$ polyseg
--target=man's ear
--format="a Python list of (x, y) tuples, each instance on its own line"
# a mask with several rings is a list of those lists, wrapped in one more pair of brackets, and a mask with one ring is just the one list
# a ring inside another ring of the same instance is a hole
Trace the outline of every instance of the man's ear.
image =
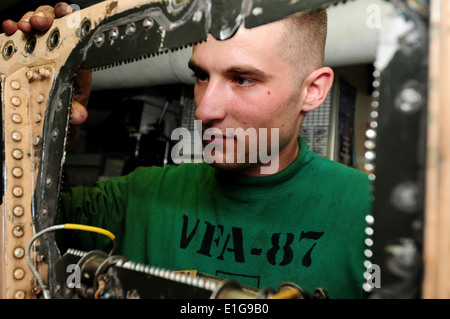
[(323, 67), (314, 71), (308, 76), (306, 78), (303, 83), (303, 88), (305, 95), (303, 100), (302, 111), (309, 112), (317, 108), (322, 105), (326, 98), (328, 93), (331, 88), (333, 84), (334, 77), (334, 73), (332, 69), (328, 67)]

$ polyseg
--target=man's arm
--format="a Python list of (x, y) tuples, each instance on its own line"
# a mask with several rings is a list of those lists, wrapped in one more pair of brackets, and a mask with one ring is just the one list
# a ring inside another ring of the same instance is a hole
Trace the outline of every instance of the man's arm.
[[(10, 19), (5, 20), (2, 24), (3, 30), (6, 35), (12, 35), (18, 32), (22, 32), (26, 34), (32, 34), (38, 32), (45, 32), (52, 26), (54, 19), (60, 18), (72, 13), (74, 9), (64, 2), (60, 2), (53, 7), (46, 5), (38, 7), (35, 11), (29, 11), (17, 22)], [(90, 70), (80, 69), (74, 81), (74, 93), (71, 111), (71, 140), (75, 139), (78, 134), (78, 125), (80, 125), (86, 121), (88, 114), (86, 109), (91, 91), (92, 83), (92, 74)]]

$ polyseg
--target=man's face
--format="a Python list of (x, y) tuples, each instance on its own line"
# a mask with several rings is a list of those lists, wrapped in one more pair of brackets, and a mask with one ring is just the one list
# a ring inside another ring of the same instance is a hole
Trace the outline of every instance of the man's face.
[[(298, 132), (301, 122), (301, 84), (293, 70), (295, 68), (280, 54), (283, 44), (280, 38), (282, 23), (273, 23), (250, 30), (241, 27), (234, 37), (225, 41), (219, 41), (210, 36), (207, 41), (195, 46), (189, 65), (196, 75), (197, 80), (195, 86), (196, 119), (202, 121), (203, 139), (204, 146), (211, 148), (215, 159), (223, 159), (222, 163), (213, 162), (215, 166), (228, 169), (241, 169), (243, 174), (258, 175), (255, 169), (261, 165), (249, 160), (255, 151), (241, 133), (253, 128), (260, 136), (256, 143), (259, 147), (261, 142), (267, 142), (268, 152), (275, 147), (280, 151), (280, 166), (283, 167), (283, 160), (290, 161), (298, 154)], [(236, 155), (243, 155), (238, 150), (238, 144), (245, 142), (245, 155), (246, 163), (237, 163)], [(270, 134), (274, 129), (278, 129), (279, 139), (278, 145), (273, 145)], [(231, 147), (234, 151), (234, 164), (226, 156)], [(236, 132), (233, 137), (226, 129)], [(213, 129), (222, 132), (217, 135)], [(242, 129), (239, 133), (238, 128)]]

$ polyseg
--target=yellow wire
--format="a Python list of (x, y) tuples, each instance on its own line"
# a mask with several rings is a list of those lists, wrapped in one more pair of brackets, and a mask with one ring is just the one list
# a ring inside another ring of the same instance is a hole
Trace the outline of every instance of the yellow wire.
[(108, 237), (112, 240), (116, 239), (115, 238), (115, 235), (109, 231), (98, 227), (89, 226), (85, 225), (75, 224), (68, 224), (65, 224), (65, 229), (80, 230), (86, 231), (99, 233), (104, 235)]

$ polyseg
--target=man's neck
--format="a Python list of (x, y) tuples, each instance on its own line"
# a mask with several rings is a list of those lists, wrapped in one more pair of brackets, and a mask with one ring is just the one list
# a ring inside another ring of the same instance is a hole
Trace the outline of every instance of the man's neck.
[(283, 170), (289, 166), (297, 157), (300, 149), (298, 139), (293, 139), (282, 149), (281, 149), (276, 160), (272, 159), (269, 163), (265, 164), (260, 163), (244, 168), (237, 172), (241, 175), (251, 177), (256, 177), (265, 176), (277, 173)]

